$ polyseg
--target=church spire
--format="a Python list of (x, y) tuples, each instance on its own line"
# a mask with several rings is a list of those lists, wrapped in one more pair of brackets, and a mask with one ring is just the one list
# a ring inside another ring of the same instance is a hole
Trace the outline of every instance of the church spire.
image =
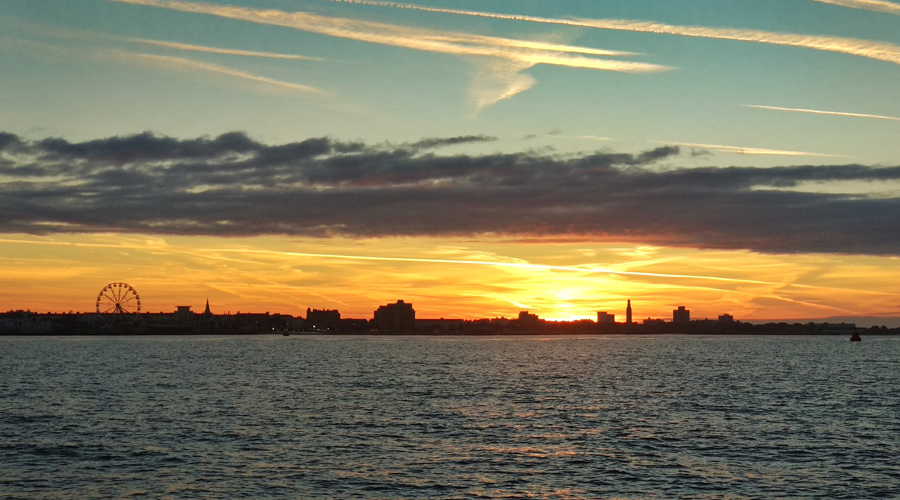
[(210, 310), (208, 297), (207, 299), (206, 302), (205, 312), (204, 310), (204, 315), (206, 315), (208, 316), (212, 314)]

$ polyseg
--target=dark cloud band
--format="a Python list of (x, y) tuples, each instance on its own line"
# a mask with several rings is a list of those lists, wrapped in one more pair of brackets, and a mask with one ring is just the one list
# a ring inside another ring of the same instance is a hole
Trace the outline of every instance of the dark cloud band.
[(282, 145), (265, 145), (237, 132), (212, 138), (176, 139), (149, 133), (74, 143), (61, 139), (28, 140), (0, 132), (0, 231), (9, 233), (104, 232), (239, 236), (270, 234), (321, 236), (462, 235), (570, 236), (716, 248), (740, 248), (769, 252), (821, 252), (900, 255), (900, 199), (801, 192), (782, 190), (807, 182), (846, 181), (886, 181), (900, 179), (900, 167), (873, 168), (859, 165), (744, 168), (659, 169), (653, 165), (681, 154), (677, 147), (663, 147), (635, 155), (604, 152), (580, 155), (554, 155), (543, 152), (479, 155), (434, 153), (435, 148), (494, 140), (484, 136), (424, 139), (415, 143), (372, 145), (318, 138)]

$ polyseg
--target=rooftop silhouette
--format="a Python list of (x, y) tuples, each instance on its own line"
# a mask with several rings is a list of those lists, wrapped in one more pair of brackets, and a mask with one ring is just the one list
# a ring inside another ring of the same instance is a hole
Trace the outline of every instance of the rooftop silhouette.
[[(604, 311), (597, 313), (597, 320), (547, 321), (528, 311), (519, 311), (517, 318), (469, 319), (418, 319), (412, 304), (403, 300), (380, 306), (374, 310), (372, 318), (343, 318), (339, 310), (331, 310), (307, 308), (305, 317), (276, 313), (257, 313), (213, 314), (208, 298), (203, 313), (195, 313), (190, 306), (178, 306), (174, 312), (123, 312), (111, 307), (110, 312), (56, 313), (36, 313), (29, 311), (11, 311), (0, 314), (0, 335), (181, 334), (258, 334), (278, 332), (290, 332), (320, 334), (466, 334), (487, 335), (504, 334), (517, 335), (540, 334), (684, 334), (847, 335), (859, 329), (852, 323), (777, 323), (755, 324), (738, 321), (726, 312), (714, 320), (691, 320), (689, 311), (684, 305), (674, 309), (672, 321), (656, 318), (647, 318), (639, 323), (634, 321), (631, 300), (626, 302), (624, 323), (615, 322), (615, 315)], [(900, 329), (889, 329), (882, 326), (868, 329), (867, 334), (900, 334)]]

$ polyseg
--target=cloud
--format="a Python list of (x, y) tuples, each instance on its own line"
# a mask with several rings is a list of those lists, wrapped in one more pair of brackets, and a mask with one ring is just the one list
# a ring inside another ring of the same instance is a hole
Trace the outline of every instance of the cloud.
[(844, 156), (837, 155), (796, 151), (778, 150), (736, 146), (690, 143), (667, 141), (659, 141), (663, 143), (693, 148), (697, 148), (701, 150), (713, 150), (725, 153), (748, 155), (783, 156), (800, 156), (840, 158)]
[[(589, 57), (585, 55), (622, 56), (634, 53), (614, 51), (564, 45), (414, 28), (390, 24), (322, 16), (306, 12), (290, 12), (175, 0), (107, 0), (114, 2), (165, 8), (185, 12), (203, 14), (261, 24), (286, 27), (319, 34), (365, 42), (468, 57), (489, 58), (489, 62), (479, 65), (471, 93), (478, 107), (489, 105), (528, 89), (535, 83), (530, 76), (517, 74), (522, 70), (541, 64), (630, 73), (642, 73), (664, 71), (669, 67), (654, 64)], [(494, 92), (489, 97), (486, 92)]]
[(790, 188), (818, 183), (884, 183), (900, 181), (900, 167), (871, 168), (862, 165), (656, 169), (657, 162), (675, 160), (682, 154), (677, 146), (667, 146), (636, 154), (601, 152), (571, 156), (531, 151), (477, 155), (436, 153), (435, 148), (491, 139), (480, 136), (426, 139), (408, 144), (368, 144), (317, 137), (289, 144), (267, 145), (235, 132), (212, 138), (179, 139), (147, 133), (74, 143), (57, 137), (30, 141), (11, 134), (0, 134), (4, 160), (0, 165), (0, 232), (35, 234), (85, 232), (243, 236), (272, 234), (306, 236), (451, 236), (488, 234), (521, 237), (560, 237), (713, 248), (740, 248), (766, 252), (821, 252), (900, 255), (900, 199), (875, 195), (810, 192)]
[(883, 0), (812, 0), (817, 2), (852, 8), (868, 10), (878, 12), (900, 15), (900, 4)]
[[(612, 30), (741, 41), (788, 46), (841, 53), (900, 64), (900, 47), (888, 43), (841, 37), (769, 32), (760, 30), (704, 27), (700, 26), (679, 26), (653, 22), (611, 19), (564, 19), (453, 9), (387, 2), (358, 0), (326, 0), (331, 2), (408, 9), (429, 12), (538, 23)], [(827, 3), (879, 5), (883, 8), (894, 4), (869, 0), (834, 0)]]
[(14, 134), (4, 132), (0, 132), (0, 153), (6, 148), (12, 146), (17, 146), (20, 142), (19, 138)]
[(299, 55), (252, 51), (232, 49), (227, 49), (212, 47), (188, 44), (145, 39), (127, 38), (126, 41), (157, 46), (179, 50), (212, 53), (228, 55), (235, 55), (265, 58), (293, 60), (321, 61), (324, 59)]
[(446, 138), (426, 138), (411, 144), (410, 147), (416, 149), (431, 149), (466, 144), (488, 142), (493, 142), (497, 140), (496, 137), (484, 135), (469, 135)]
[(790, 108), (760, 105), (741, 105), (742, 107), (766, 110), (806, 113), (824, 115), (865, 118), (887, 120), (900, 121), (900, 118), (881, 115), (855, 113), (828, 111), (797, 108)]

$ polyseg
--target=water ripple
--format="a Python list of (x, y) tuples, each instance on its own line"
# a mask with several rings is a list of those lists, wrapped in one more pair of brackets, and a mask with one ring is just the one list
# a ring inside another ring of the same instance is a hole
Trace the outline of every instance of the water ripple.
[(453, 338), (291, 337), (177, 337), (0, 339), (0, 498), (559, 498), (900, 498), (900, 342), (895, 338), (869, 338), (857, 345), (834, 337), (594, 337), (542, 339)]

